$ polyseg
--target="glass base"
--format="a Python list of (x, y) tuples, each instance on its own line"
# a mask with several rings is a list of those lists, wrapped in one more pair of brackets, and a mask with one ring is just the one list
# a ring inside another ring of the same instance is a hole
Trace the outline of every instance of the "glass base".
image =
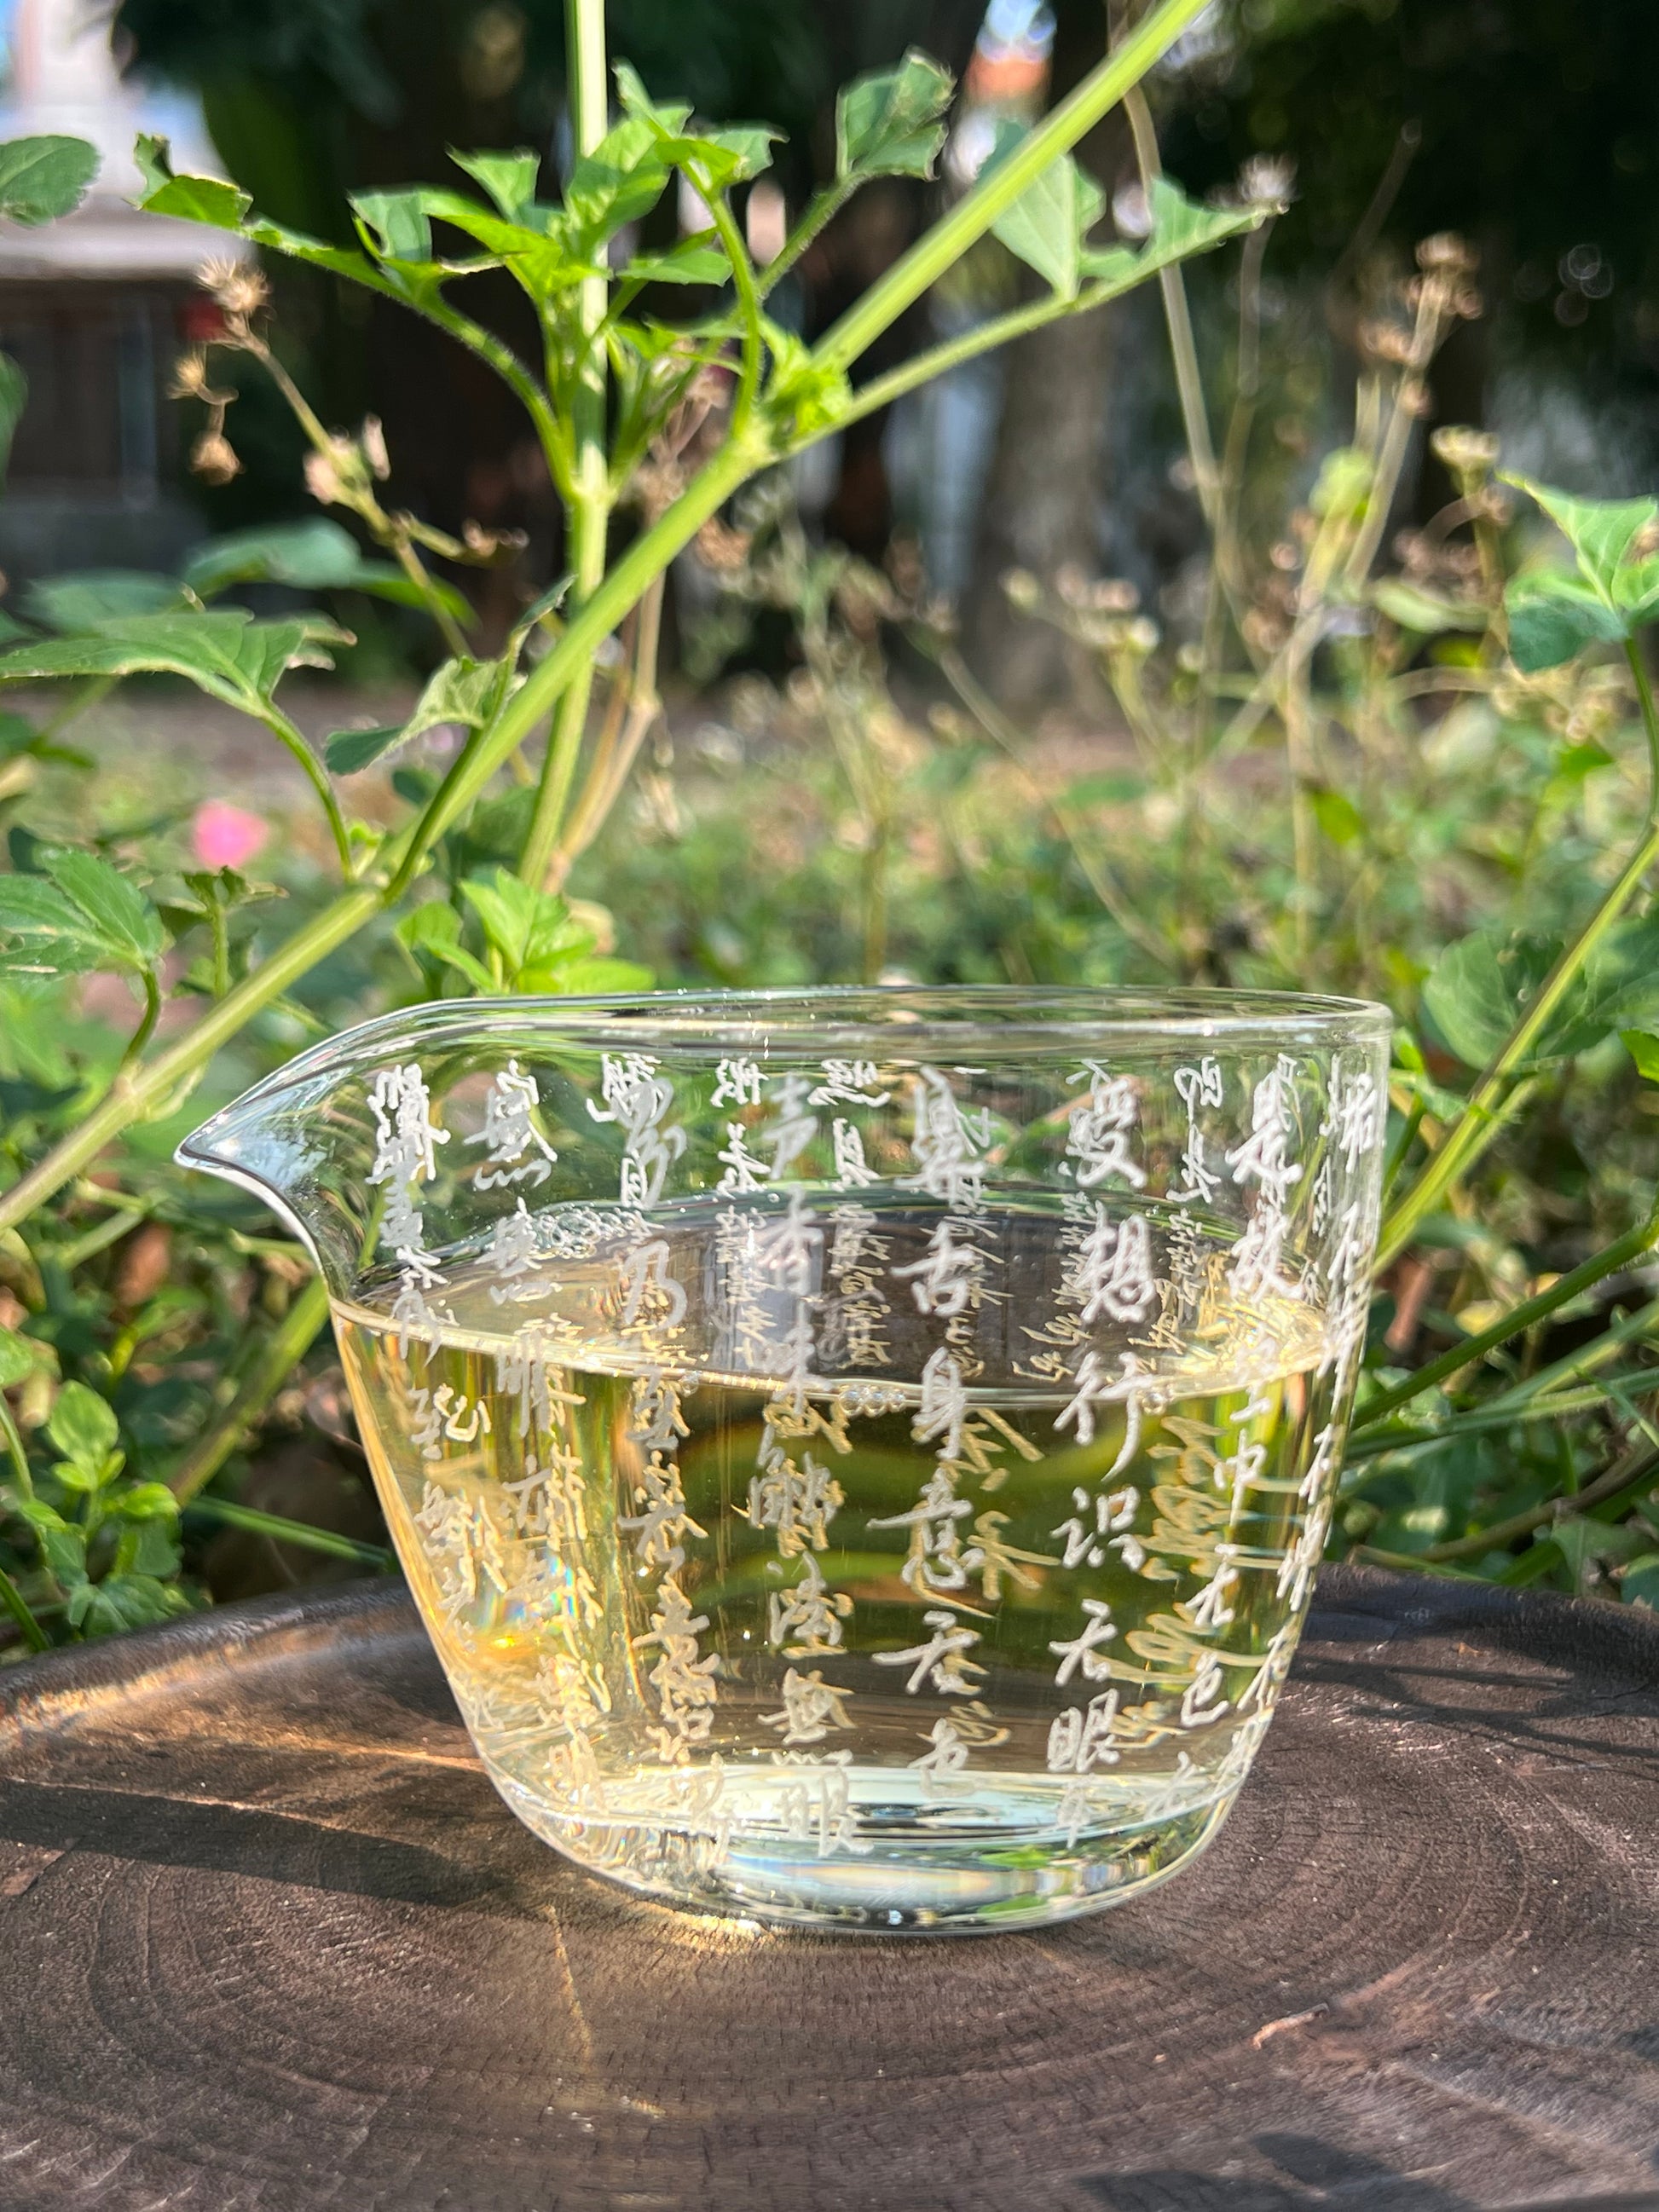
[(744, 1823), (739, 1788), (735, 1814), (718, 1829), (649, 1819), (564, 1814), (499, 1771), (490, 1778), (512, 1809), (533, 1832), (583, 1868), (659, 1901), (702, 1912), (825, 1932), (866, 1934), (997, 1933), (1049, 1924), (1122, 1904), (1178, 1872), (1200, 1853), (1222, 1826), (1237, 1790), (1159, 1817), (1059, 1829), (1049, 1793), (1041, 1827), (1033, 1820), (1034, 1802), (1011, 1787), (1001, 1804), (976, 1792), (968, 1818), (947, 1799), (932, 1805), (898, 1793), (891, 1769), (837, 1770), (858, 1822), (858, 1843), (818, 1847), (825, 1817), (822, 1798), (808, 1813), (806, 1836), (783, 1832), (775, 1815), (776, 1778), (756, 1776), (757, 1798), (772, 1817)]

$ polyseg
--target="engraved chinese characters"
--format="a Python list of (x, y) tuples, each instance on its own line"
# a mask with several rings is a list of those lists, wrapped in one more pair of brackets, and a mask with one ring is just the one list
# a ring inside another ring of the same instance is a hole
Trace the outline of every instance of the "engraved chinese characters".
[(544, 1057), (528, 1038), (452, 1066), (400, 1049), (365, 1077), (373, 1255), (338, 1315), (347, 1366), (393, 1530), (490, 1773), (524, 1819), (576, 1856), (660, 1893), (783, 1916), (927, 1926), (1006, 1898), (1091, 1898), (1135, 1886), (1202, 1844), (1242, 1780), (1287, 1667), (1322, 1547), (1364, 1310), (1384, 1094), (1376, 1049), (1193, 1037), (1155, 1052), (1105, 1036), (1030, 1066), (981, 1033), (970, 1051), (905, 1030), (815, 1052), (756, 1028), (695, 1052), (643, 1033)]

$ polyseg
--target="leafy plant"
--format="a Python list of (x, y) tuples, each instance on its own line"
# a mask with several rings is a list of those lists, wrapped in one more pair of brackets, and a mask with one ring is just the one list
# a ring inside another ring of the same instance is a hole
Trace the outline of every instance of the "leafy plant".
[[(457, 538), (387, 501), (394, 466), (377, 422), (345, 434), (319, 419), (270, 342), (266, 281), (250, 258), (209, 270), (222, 329), (179, 363), (175, 391), (205, 410), (192, 464), (211, 481), (237, 471), (223, 365), (240, 359), (272, 380), (307, 438), (306, 484), (332, 519), (214, 541), (173, 577), (112, 573), (37, 587), (0, 663), (0, 683), (75, 684), (61, 712), (7, 741), (24, 788), (77, 714), (124, 680), (178, 678), (269, 732), (307, 776), (332, 845), (337, 882), (276, 905), (231, 871), (146, 879), (114, 848), (76, 851), (19, 830), (0, 889), (0, 984), (16, 1018), (0, 1170), (0, 1271), (17, 1344), (45, 1346), (18, 1386), (29, 1418), (6, 1417), (13, 1515), (33, 1534), (35, 1559), (7, 1601), (24, 1636), (95, 1634), (173, 1607), (177, 1508), (208, 1510), (213, 1481), (321, 1326), (321, 1291), (285, 1280), (294, 1254), (270, 1251), (275, 1327), (237, 1335), (217, 1255), (207, 1255), (189, 1294), (139, 1297), (106, 1252), (186, 1223), (131, 1154), (146, 1126), (173, 1115), (218, 1056), (266, 1056), (307, 1013), (295, 994), (343, 963), (376, 965), (396, 946), (393, 993), (617, 988), (647, 976), (609, 951), (608, 918), (562, 896), (568, 870), (602, 829), (658, 716), (655, 671), (664, 574), (750, 479), (942, 369), (1052, 317), (1085, 311), (1262, 218), (1261, 208), (1206, 215), (1167, 188), (1145, 247), (1099, 246), (1066, 150), (1139, 80), (1200, 10), (1203, 0), (1162, 0), (1057, 109), (1015, 142), (817, 344), (808, 346), (767, 312), (771, 288), (840, 207), (873, 177), (931, 174), (953, 87), (921, 53), (845, 89), (838, 106), (836, 171), (765, 270), (748, 253), (732, 197), (769, 167), (776, 134), (760, 124), (705, 126), (683, 105), (657, 102), (625, 61), (607, 78), (602, 9), (576, 0), (570, 49), (573, 161), (560, 198), (544, 200), (534, 153), (456, 150), (454, 180), (356, 195), (349, 246), (267, 220), (234, 185), (175, 173), (164, 142), (141, 138), (142, 208), (210, 227), (394, 301), (464, 345), (521, 404), (564, 508), (569, 575), (526, 609), (500, 652), (483, 649), (472, 610), (442, 570), (512, 560), (516, 543), (470, 524)], [(394, 726), (335, 732), (317, 757), (284, 702), (292, 671), (324, 667), (349, 634), (321, 609), (267, 620), (216, 600), (253, 581), (398, 599), (428, 616), (444, 655), (410, 714)], [(996, 224), (1050, 266), (1050, 296), (854, 390), (850, 375), (876, 339)], [(92, 149), (43, 139), (0, 149), (0, 214), (33, 222), (68, 210), (93, 173)], [(65, 1054), (61, 978), (94, 969), (131, 975), (144, 1006), (124, 1044)], [(392, 778), (410, 811), (392, 827), (356, 817), (348, 779), (442, 726), (459, 738), (442, 775), (400, 762)], [(533, 311), (539, 351), (521, 356), (468, 311), (469, 288), (489, 275), (511, 279)], [(667, 251), (623, 254), (623, 236), (683, 182), (708, 211), (707, 228)], [(146, 1436), (125, 1391), (139, 1348), (179, 1353), (144, 1364), (176, 1383), (170, 1416)], [(180, 1373), (215, 1336), (235, 1347), (213, 1389)], [(121, 1139), (130, 1147), (116, 1190), (88, 1173)], [(36, 1480), (29, 1438), (43, 1433), (61, 1454)], [(22, 400), (0, 375), (0, 419)], [(1067, 209), (1055, 230), (1055, 164)]]

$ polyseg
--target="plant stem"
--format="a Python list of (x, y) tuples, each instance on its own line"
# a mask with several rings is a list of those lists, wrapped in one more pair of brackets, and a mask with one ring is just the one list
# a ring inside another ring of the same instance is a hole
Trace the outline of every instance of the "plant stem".
[(683, 493), (610, 568), (598, 591), (574, 612), (557, 644), (530, 672), (491, 725), (480, 732), (460, 753), (413, 831), (400, 865), (386, 894), (387, 904), (396, 901), (419, 872), (431, 847), (465, 811), (598, 647), (702, 526), (769, 454), (757, 440), (732, 440), (720, 448)]
[[(611, 490), (606, 440), (606, 354), (599, 340), (609, 308), (609, 280), (599, 275), (582, 279), (578, 297), (580, 349), (570, 410), (574, 452), (570, 495), (567, 501), (568, 561), (574, 572), (574, 607), (580, 608), (605, 580)], [(544, 884), (586, 732), (592, 678), (592, 653), (576, 668), (560, 701), (544, 757), (531, 827), (520, 858), (519, 877), (538, 890)], [(577, 157), (591, 155), (608, 127), (604, 0), (566, 0), (566, 40), (570, 65), (570, 120)]]
[(1137, 84), (1202, 10), (1209, 0), (1163, 0), (1123, 41), (1029, 133), (1004, 161), (988, 172), (846, 313), (813, 349), (816, 364), (846, 369), (981, 237), (1057, 156), (1069, 149)]
[(779, 254), (757, 277), (757, 295), (763, 301), (798, 262), (804, 252), (857, 191), (860, 179), (849, 177), (822, 189), (814, 196)]
[[(1159, 282), (1188, 447), (1200, 506), (1219, 553), (1222, 524), (1219, 489), (1220, 472), (1207, 414), (1193, 325), (1183, 281), (1177, 267), (1170, 264), (1159, 271)], [(1123, 103), (1131, 130), (1143, 189), (1150, 198), (1152, 185), (1162, 177), (1161, 158), (1150, 109), (1139, 84), (1125, 93)]]
[(140, 1020), (122, 1055), (122, 1066), (128, 1066), (137, 1060), (154, 1031), (160, 1016), (161, 1000), (159, 987), (155, 971), (151, 967), (141, 970), (140, 979), (144, 996), (144, 1009)]
[(11, 1463), (18, 1492), (24, 1499), (32, 1499), (34, 1495), (32, 1476), (21, 1437), (3, 1394), (0, 1394), (0, 1441), (3, 1443)]
[(229, 1526), (389, 1572), (396, 1567), (395, 1553), (385, 1547), (369, 1544), (337, 1533), (218, 1498), (193, 1499), (191, 1510)]
[(294, 1300), (278, 1328), (272, 1333), (234, 1398), (216, 1423), (185, 1455), (167, 1479), (168, 1486), (181, 1504), (189, 1502), (216, 1475), (279, 1390), (295, 1364), (307, 1352), (328, 1318), (327, 1289), (320, 1278), (314, 1278)]
[(1578, 1517), (1592, 1506), (1605, 1504), (1642, 1484), (1659, 1466), (1659, 1448), (1646, 1443), (1633, 1448), (1595, 1481), (1571, 1497), (1559, 1496), (1465, 1537), (1430, 1547), (1419, 1557), (1430, 1565), (1480, 1555), (1493, 1549), (1500, 1549), (1550, 1521), (1562, 1517), (1565, 1508)]
[(1601, 1280), (1637, 1260), (1659, 1240), (1659, 1203), (1643, 1223), (1559, 1279), (1551, 1288), (1513, 1307), (1490, 1327), (1454, 1346), (1395, 1387), (1367, 1402), (1355, 1415), (1351, 1425), (1355, 1431), (1384, 1419), (1415, 1397), (1480, 1360), (1488, 1352), (1521, 1334)]
[(1577, 938), (1563, 953), (1537, 995), (1472, 1093), (1461, 1115), (1425, 1166), (1421, 1175), (1384, 1223), (1374, 1267), (1380, 1272), (1405, 1248), (1419, 1224), (1493, 1140), (1504, 1123), (1498, 1109), (1508, 1078), (1526, 1059), (1593, 953), (1620, 918), (1659, 854), (1659, 823), (1650, 823), (1642, 842)]
[(30, 1649), (38, 1654), (50, 1648), (50, 1639), (8, 1573), (0, 1569), (0, 1604), (11, 1617)]
[(261, 700), (256, 716), (276, 735), (301, 766), (321, 802), (332, 835), (343, 877), (349, 882), (355, 872), (349, 837), (330, 776), (297, 727), (270, 701)]
[(573, 863), (598, 835), (621, 793), (638, 750), (662, 710), (655, 684), (665, 580), (659, 574), (641, 600), (631, 680), (618, 672), (616, 695), (618, 702), (626, 700), (626, 715), (611, 744), (601, 738), (587, 780), (549, 862), (549, 888), (561, 889)]
[(706, 202), (732, 270), (734, 287), (743, 319), (740, 372), (731, 416), (730, 434), (740, 435), (749, 422), (759, 390), (765, 352), (763, 309), (754, 270), (745, 244), (723, 192), (710, 192)]

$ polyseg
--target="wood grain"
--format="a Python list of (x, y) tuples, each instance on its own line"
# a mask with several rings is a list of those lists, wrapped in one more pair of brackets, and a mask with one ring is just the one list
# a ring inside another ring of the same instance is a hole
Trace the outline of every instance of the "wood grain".
[(516, 1824), (484, 1782), (405, 1598), (386, 1586), (233, 1607), (150, 1634), (38, 1662), (5, 1678), (0, 1717), (0, 2207), (118, 2212), (1472, 2212), (1472, 2208), (1659, 2206), (1659, 1626), (1644, 1616), (1545, 1598), (1330, 1570), (1282, 1709), (1230, 1826), (1197, 1868), (1140, 1902), (1057, 1931), (973, 1940), (834, 1940), (732, 1929), (636, 1902), (564, 1864)]

